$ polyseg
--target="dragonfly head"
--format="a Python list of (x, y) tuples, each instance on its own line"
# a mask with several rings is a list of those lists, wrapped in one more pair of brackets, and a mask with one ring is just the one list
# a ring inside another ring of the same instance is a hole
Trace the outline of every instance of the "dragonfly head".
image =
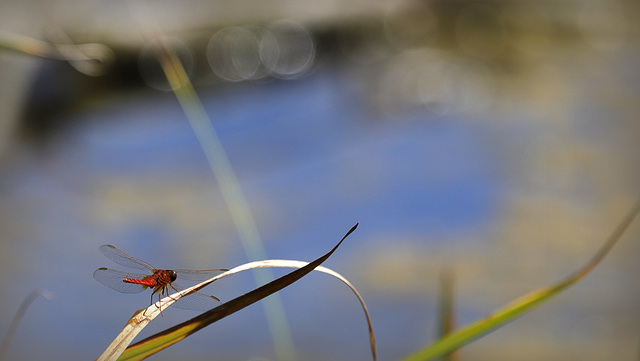
[(177, 279), (177, 275), (175, 271), (171, 270), (169, 271), (169, 275), (171, 282), (175, 281)]

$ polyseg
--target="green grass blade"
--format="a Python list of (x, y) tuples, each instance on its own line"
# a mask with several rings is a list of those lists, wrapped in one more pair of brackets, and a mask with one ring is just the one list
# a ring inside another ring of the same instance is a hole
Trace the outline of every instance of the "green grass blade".
[(347, 232), (347, 233), (333, 249), (323, 256), (308, 264), (279, 278), (253, 290), (224, 304), (191, 319), (139, 342), (127, 348), (120, 356), (117, 360), (141, 360), (158, 352), (178, 342), (201, 329), (254, 303), (282, 289), (295, 282), (312, 271), (330, 257), (333, 253), (348, 236), (357, 228), (358, 223)]
[(583, 267), (568, 277), (554, 285), (534, 291), (522, 297), (517, 299), (483, 319), (466, 326), (452, 333), (429, 346), (407, 357), (402, 361), (419, 361), (430, 360), (444, 355), (515, 319), (548, 300), (570, 286), (582, 279), (594, 269), (618, 241), (640, 211), (640, 200), (633, 207), (590, 261), (586, 263)]

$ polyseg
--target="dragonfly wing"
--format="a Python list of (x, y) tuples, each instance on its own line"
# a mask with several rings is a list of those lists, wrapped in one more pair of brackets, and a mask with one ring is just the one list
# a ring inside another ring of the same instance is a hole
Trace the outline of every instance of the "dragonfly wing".
[[(187, 310), (206, 311), (216, 307), (221, 304), (220, 300), (216, 297), (205, 293), (199, 292), (194, 292), (177, 300), (173, 305), (174, 307)], [(178, 290), (182, 290), (185, 288), (178, 285), (177, 286), (175, 282), (171, 284)]]
[(118, 264), (131, 268), (152, 271), (154, 268), (149, 264), (143, 261), (133, 257), (127, 254), (115, 247), (111, 245), (103, 245), (99, 247), (100, 252), (104, 254), (108, 258)]
[(126, 278), (141, 279), (147, 275), (126, 272), (105, 268), (99, 268), (94, 272), (93, 276), (97, 281), (110, 288), (119, 292), (132, 294), (141, 292), (146, 288), (142, 285), (123, 282), (122, 280)]
[(192, 270), (178, 269), (174, 270), (177, 274), (178, 279), (190, 280), (191, 281), (203, 281), (211, 278), (223, 272), (228, 271), (228, 269), (218, 269), (196, 270)]

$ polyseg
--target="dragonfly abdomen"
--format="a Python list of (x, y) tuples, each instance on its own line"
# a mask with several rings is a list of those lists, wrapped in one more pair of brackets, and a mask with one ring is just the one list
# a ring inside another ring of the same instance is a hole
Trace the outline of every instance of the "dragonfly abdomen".
[(139, 284), (148, 287), (153, 287), (157, 285), (157, 283), (156, 279), (152, 278), (138, 279), (133, 279), (125, 278), (121, 280), (126, 283)]

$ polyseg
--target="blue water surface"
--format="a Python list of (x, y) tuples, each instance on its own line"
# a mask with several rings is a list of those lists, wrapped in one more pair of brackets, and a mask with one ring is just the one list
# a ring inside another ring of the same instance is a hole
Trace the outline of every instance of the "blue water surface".
[[(480, 228), (494, 219), (501, 195), (499, 164), (490, 134), (472, 118), (432, 114), (421, 108), (391, 114), (376, 112), (351, 86), (349, 77), (334, 69), (325, 69), (298, 80), (239, 85), (230, 89), (200, 89), (201, 99), (225, 149), (264, 239), (264, 247), (269, 258), (312, 260), (330, 249), (353, 224), (360, 222), (360, 228), (339, 251), (330, 267), (339, 271), (362, 254), (396, 237), (399, 242), (418, 241), (425, 245), (442, 240), (441, 235)], [(106, 221), (112, 217), (99, 211), (114, 195), (102, 192), (115, 184), (129, 186), (135, 195), (159, 187), (158, 200), (191, 191), (196, 184), (201, 195), (192, 206), (210, 205), (219, 210), (227, 231), (212, 228), (210, 237), (225, 245), (225, 268), (247, 261), (200, 144), (172, 93), (142, 93), (108, 101), (100, 106), (72, 114), (76, 126), (57, 138), (44, 160), (25, 149), (22, 159), (2, 181), (9, 201), (21, 206), (15, 211), (34, 231), (15, 248), (18, 255), (37, 249), (31, 256), (32, 272), (6, 270), (5, 275), (22, 274), (19, 286), (9, 276), (2, 279), (3, 289), (15, 288), (14, 309), (20, 296), (37, 287), (48, 287), (60, 297), (33, 312), (37, 316), (27, 317), (14, 347), (24, 350), (26, 332), (46, 342), (31, 352), (34, 359), (43, 349), (61, 359), (97, 357), (134, 310), (148, 304), (148, 294), (132, 296), (115, 293), (91, 279), (93, 269), (104, 266), (119, 268), (97, 252), (98, 245), (109, 242), (155, 265), (179, 263), (178, 267), (189, 268), (188, 257), (176, 257), (182, 249), (198, 249), (183, 231), (191, 226), (165, 216), (161, 208), (147, 214), (145, 205), (128, 220)], [(368, 357), (366, 326), (356, 302), (342, 285), (314, 275), (307, 284), (281, 293), (301, 356), (310, 353), (321, 359), (362, 359)], [(405, 299), (400, 305), (365, 289), (378, 333), (382, 359), (395, 359), (418, 348), (432, 332), (426, 301), (433, 307), (435, 300)], [(272, 356), (271, 343), (261, 306), (255, 306), (206, 330), (200, 338), (171, 352), (216, 353), (226, 359)], [(253, 278), (242, 276), (219, 286), (225, 297), (253, 287)], [(158, 322), (160, 329), (185, 318), (184, 311), (171, 310)], [(54, 331), (40, 325), (57, 325)], [(137, 199), (127, 199), (130, 208)], [(148, 196), (139, 203), (149, 204)]]

